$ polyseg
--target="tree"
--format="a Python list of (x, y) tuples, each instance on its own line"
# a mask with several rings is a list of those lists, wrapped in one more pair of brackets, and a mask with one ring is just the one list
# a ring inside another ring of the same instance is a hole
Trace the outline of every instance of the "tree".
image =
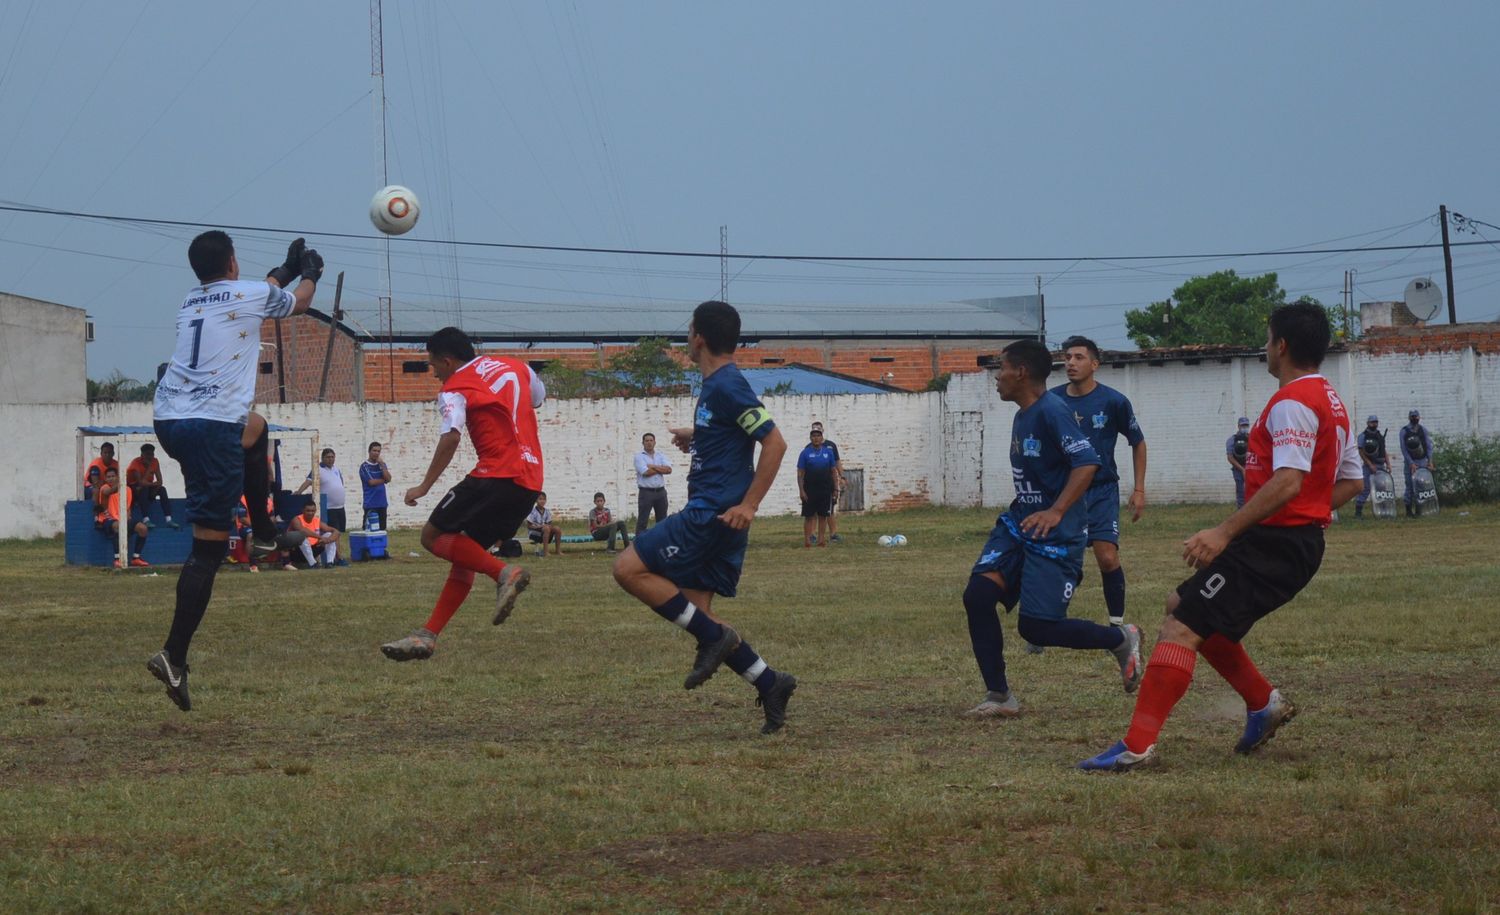
[(624, 385), (623, 395), (634, 397), (685, 394), (690, 389), (685, 366), (680, 362), (670, 341), (662, 336), (639, 339), (632, 347), (613, 356), (610, 360), (610, 367)]
[(126, 376), (117, 369), (100, 382), (89, 378), (86, 383), (88, 403), (115, 402), (149, 402), (154, 400), (156, 382), (143, 383)]
[[(1239, 277), (1232, 269), (1190, 279), (1175, 290), (1171, 299), (1128, 311), (1126, 317), (1127, 334), (1141, 348), (1180, 346), (1198, 344), (1225, 344), (1258, 348), (1265, 344), (1267, 323), (1272, 310), (1285, 303), (1286, 292), (1280, 287), (1275, 272), (1258, 277)], [(1325, 306), (1314, 297), (1303, 296), (1295, 301), (1315, 304), (1326, 310), (1336, 340), (1343, 336), (1344, 316), (1338, 309)]]

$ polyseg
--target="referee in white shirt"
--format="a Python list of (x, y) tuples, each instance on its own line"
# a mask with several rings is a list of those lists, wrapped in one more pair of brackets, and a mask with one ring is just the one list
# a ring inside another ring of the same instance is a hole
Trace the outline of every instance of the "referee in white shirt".
[(655, 449), (655, 435), (647, 432), (642, 439), (643, 450), (634, 457), (634, 464), (638, 488), (638, 503), (636, 533), (637, 537), (647, 529), (647, 518), (649, 513), (654, 511), (657, 524), (665, 519), (668, 513), (665, 475), (673, 471), (670, 462), (664, 454), (658, 454)]

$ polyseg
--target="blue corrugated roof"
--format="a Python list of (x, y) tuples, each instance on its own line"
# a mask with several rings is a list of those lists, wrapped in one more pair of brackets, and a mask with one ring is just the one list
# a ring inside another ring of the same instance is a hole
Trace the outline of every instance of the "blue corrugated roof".
[[(887, 386), (869, 382), (850, 376), (818, 370), (796, 364), (776, 367), (741, 367), (741, 371), (756, 393), (763, 395), (769, 390), (787, 383), (791, 385), (790, 394), (873, 394), (887, 393), (895, 389)], [(693, 374), (693, 393), (697, 394), (702, 378)]]

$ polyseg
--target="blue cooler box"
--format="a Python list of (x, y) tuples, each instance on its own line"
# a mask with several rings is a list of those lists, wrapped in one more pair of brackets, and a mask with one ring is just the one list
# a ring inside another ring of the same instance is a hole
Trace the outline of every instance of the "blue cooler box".
[(381, 558), (387, 556), (387, 533), (382, 531), (353, 531), (348, 534), (351, 560), (356, 562), (370, 559)]

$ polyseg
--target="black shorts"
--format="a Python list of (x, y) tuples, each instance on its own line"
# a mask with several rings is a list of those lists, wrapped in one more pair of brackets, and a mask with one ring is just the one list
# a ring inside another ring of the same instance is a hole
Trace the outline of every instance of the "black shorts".
[(520, 487), (513, 479), (484, 478), (468, 476), (445, 494), (429, 517), (429, 523), (445, 533), (461, 532), (486, 548), (501, 540), (511, 539), (534, 507), (538, 492)]
[(806, 519), (816, 517), (829, 517), (832, 512), (834, 497), (834, 492), (831, 486), (826, 489), (807, 487), (807, 498), (801, 502), (801, 516)]
[(1324, 533), (1320, 526), (1275, 527), (1256, 525), (1234, 540), (1214, 561), (1177, 587), (1180, 603), (1172, 615), (1205, 640), (1216, 633), (1238, 643), (1258, 620), (1290, 601), (1310, 581), (1319, 568), (1324, 551)]

